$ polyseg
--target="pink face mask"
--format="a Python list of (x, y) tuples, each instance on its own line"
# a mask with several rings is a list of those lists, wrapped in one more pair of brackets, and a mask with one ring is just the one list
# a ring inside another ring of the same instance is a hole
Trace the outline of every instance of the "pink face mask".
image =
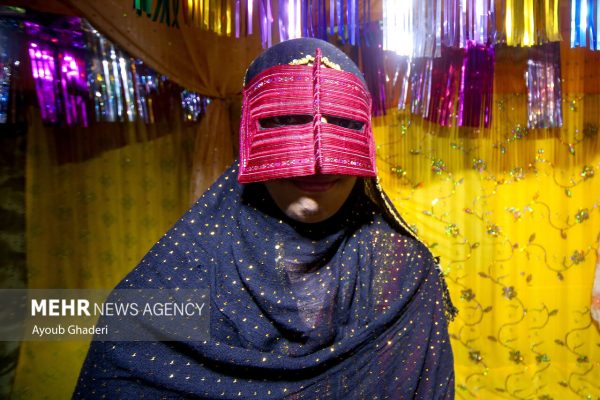
[(240, 130), (240, 166), (238, 179), (240, 183), (246, 183), (317, 174), (335, 174), (371, 177), (376, 176), (375, 153), (371, 122), (371, 99), (368, 91), (360, 79), (351, 73), (325, 67), (322, 63), (331, 64), (321, 57), (321, 50), (317, 49), (312, 66), (302, 65), (278, 65), (265, 70), (251, 80), (243, 90), (242, 115)]

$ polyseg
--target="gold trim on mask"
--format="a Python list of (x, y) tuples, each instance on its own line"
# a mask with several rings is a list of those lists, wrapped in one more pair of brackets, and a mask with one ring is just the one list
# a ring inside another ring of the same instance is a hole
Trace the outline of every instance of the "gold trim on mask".
[[(311, 55), (308, 55), (302, 58), (293, 60), (287, 65), (312, 65), (315, 59), (315, 57)], [(335, 63), (331, 61), (326, 57), (321, 57), (321, 64), (329, 68), (337, 70), (342, 71), (340, 65)], [(246, 81), (246, 77), (248, 70), (251, 67), (249, 66), (244, 74), (243, 87), (245, 87), (247, 82)]]
[[(315, 61), (315, 57), (311, 55), (307, 55), (304, 57), (299, 59), (295, 59), (290, 62), (289, 65), (307, 65), (312, 63)], [(334, 63), (331, 61), (326, 57), (321, 57), (321, 63), (327, 67), (337, 70), (342, 70), (339, 64)]]

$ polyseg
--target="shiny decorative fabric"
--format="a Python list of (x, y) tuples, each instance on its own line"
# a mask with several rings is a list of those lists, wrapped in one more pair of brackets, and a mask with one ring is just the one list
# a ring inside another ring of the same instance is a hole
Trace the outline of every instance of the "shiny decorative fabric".
[[(243, 91), (243, 106), (240, 130), (240, 161), (239, 182), (246, 183), (316, 174), (338, 174), (371, 177), (376, 176), (375, 149), (370, 122), (371, 116), (371, 98), (362, 78), (353, 73), (337, 69), (341, 67), (327, 57), (322, 56), (322, 47), (316, 47), (314, 55), (296, 53), (298, 57), (304, 56), (306, 65), (278, 65), (271, 66), (252, 76)], [(312, 116), (312, 123), (265, 128), (261, 126), (260, 119), (287, 115)], [(316, 46), (326, 47), (332, 58), (347, 58), (342, 52), (325, 42), (312, 39)], [(331, 117), (354, 121), (362, 124), (359, 130), (330, 123)], [(277, 46), (289, 46), (298, 41), (292, 40)], [(273, 52), (280, 52), (274, 45)], [(300, 61), (296, 59), (291, 62), (296, 64)]]
[(211, 339), (204, 342), (92, 342), (74, 394), (75, 399), (100, 398), (303, 399), (452, 399), (454, 395), (453, 358), (447, 331), (446, 311), (450, 310), (444, 281), (428, 249), (408, 232), (400, 228), (366, 192), (373, 181), (359, 179), (348, 200), (337, 214), (322, 223), (302, 224), (289, 219), (277, 208), (261, 183), (241, 185), (236, 182), (237, 167), (232, 166), (181, 218), (154, 246), (135, 269), (119, 284), (117, 288), (205, 288), (210, 291)]

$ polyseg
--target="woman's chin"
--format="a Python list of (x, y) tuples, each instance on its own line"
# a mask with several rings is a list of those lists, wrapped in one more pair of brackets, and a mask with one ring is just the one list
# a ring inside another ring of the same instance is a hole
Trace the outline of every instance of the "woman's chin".
[(323, 221), (333, 216), (342, 206), (349, 196), (356, 182), (356, 177), (333, 175), (317, 175), (311, 176), (274, 180), (264, 182), (269, 194), (279, 208), (291, 219), (305, 223), (315, 223)]
[(329, 217), (328, 213), (320, 207), (318, 203), (313, 199), (309, 197), (302, 197), (288, 206), (285, 212), (288, 217), (299, 222), (306, 223), (314, 223), (323, 221)]

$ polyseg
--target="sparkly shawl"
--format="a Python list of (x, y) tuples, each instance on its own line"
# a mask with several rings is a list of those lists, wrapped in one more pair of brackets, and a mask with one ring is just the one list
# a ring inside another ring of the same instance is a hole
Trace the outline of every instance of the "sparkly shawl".
[(454, 399), (453, 358), (447, 331), (447, 320), (453, 313), (444, 281), (428, 249), (400, 226), (401, 221), (382, 193), (371, 179), (359, 180), (348, 200), (336, 215), (321, 223), (303, 224), (290, 220), (276, 207), (261, 183), (241, 185), (236, 181), (237, 166), (233, 165), (213, 185), (152, 248), (135, 269), (119, 284), (117, 288), (207, 288), (210, 292), (210, 340), (203, 342), (92, 342), (74, 393), (75, 399), (94, 398), (312, 399)]

